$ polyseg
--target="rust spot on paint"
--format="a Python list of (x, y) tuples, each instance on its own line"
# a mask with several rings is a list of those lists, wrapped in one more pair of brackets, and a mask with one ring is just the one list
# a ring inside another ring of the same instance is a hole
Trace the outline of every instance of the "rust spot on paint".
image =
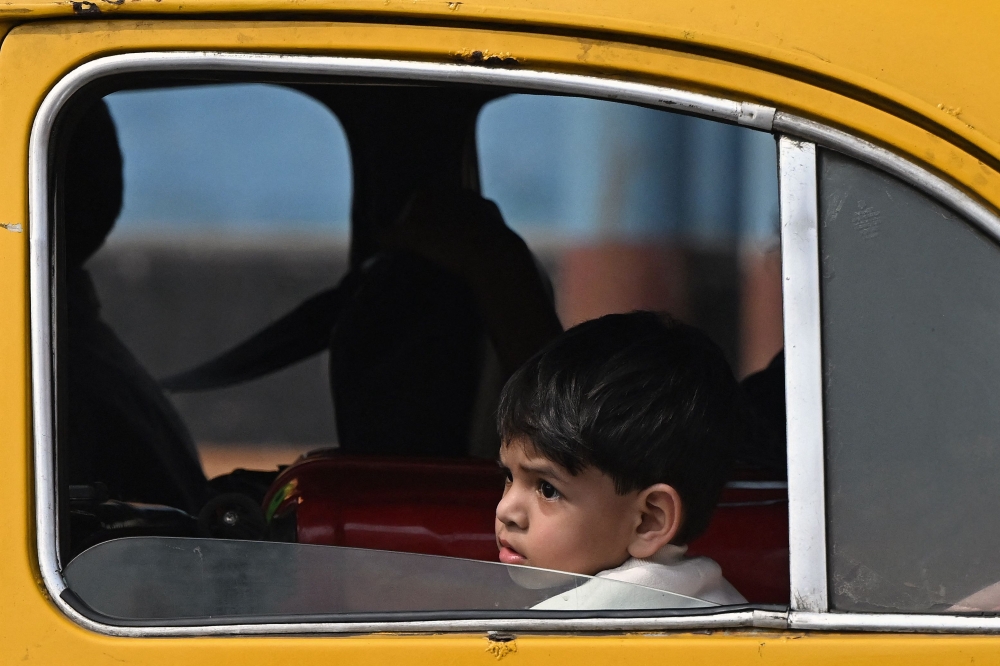
[(510, 52), (491, 52), (487, 50), (473, 49), (466, 49), (452, 54), (459, 61), (470, 64), (480, 65), (488, 67), (518, 67), (521, 63), (519, 58), (512, 56)]
[(487, 637), (488, 644), (486, 651), (493, 655), (498, 661), (503, 659), (508, 655), (517, 652), (517, 647), (515, 635), (501, 632), (488, 632)]
[(78, 2), (74, 1), (72, 5), (74, 13), (80, 15), (87, 15), (100, 14), (101, 10), (95, 3), (83, 1)]

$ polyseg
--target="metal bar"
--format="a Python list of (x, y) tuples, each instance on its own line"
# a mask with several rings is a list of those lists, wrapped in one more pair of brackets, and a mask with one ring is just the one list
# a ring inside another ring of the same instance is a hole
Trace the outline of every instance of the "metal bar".
[(779, 192), (782, 257), (787, 435), (791, 609), (821, 612), (828, 610), (826, 560), (821, 341), (816, 148), (814, 144), (782, 136), (779, 140)]
[(830, 631), (835, 630), (848, 631), (907, 632), (954, 633), (977, 633), (1000, 634), (1000, 616), (970, 616), (923, 614), (897, 614), (851, 613), (829, 612), (825, 613), (803, 612), (791, 612), (788, 616), (788, 628), (798, 630)]

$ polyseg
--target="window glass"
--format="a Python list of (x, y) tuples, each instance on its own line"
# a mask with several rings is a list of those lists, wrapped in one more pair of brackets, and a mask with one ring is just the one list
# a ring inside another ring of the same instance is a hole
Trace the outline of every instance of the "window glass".
[(717, 604), (625, 582), (497, 563), (363, 549), (212, 539), (133, 537), (103, 543), (77, 557), (66, 570), (66, 578), (74, 592), (93, 610), (112, 617), (130, 620), (208, 618), (217, 621), (250, 616), (267, 616), (293, 621), (295, 616), (434, 611), (563, 610), (627, 610), (713, 607)]
[(929, 612), (989, 607), (989, 603), (963, 600), (1000, 579), (1000, 534), (995, 507), (1000, 503), (1000, 413), (997, 398), (1000, 393), (1000, 293), (1000, 252), (995, 244), (958, 215), (885, 173), (829, 150), (819, 151), (822, 290), (830, 598), (835, 610)]

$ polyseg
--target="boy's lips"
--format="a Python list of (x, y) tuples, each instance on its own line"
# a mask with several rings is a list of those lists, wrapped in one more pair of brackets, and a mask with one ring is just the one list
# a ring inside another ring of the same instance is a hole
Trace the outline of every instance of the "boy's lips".
[(526, 560), (526, 558), (511, 547), (507, 541), (503, 539), (498, 539), (499, 551), (499, 561), (505, 564), (523, 564)]

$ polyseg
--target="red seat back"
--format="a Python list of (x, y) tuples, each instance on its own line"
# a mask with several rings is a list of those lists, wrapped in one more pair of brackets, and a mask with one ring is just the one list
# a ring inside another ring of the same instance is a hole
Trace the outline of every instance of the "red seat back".
[[(327, 451), (310, 454), (282, 472), (265, 498), (264, 507), (271, 525), (294, 521), (294, 539), (303, 543), (378, 549), (497, 561), (497, 551), (494, 535), (495, 508), (502, 494), (503, 480), (495, 463), (477, 460), (428, 459), (352, 456)], [(721, 565), (725, 576), (750, 601), (760, 603), (788, 603), (788, 558), (787, 503), (784, 489), (744, 487), (727, 489), (707, 533), (691, 544), (689, 553), (710, 556)]]
[(707, 555), (719, 564), (726, 579), (752, 603), (788, 604), (790, 596), (789, 579), (787, 490), (783, 484), (760, 482), (732, 482), (724, 491), (707, 531), (689, 545), (688, 555)]

